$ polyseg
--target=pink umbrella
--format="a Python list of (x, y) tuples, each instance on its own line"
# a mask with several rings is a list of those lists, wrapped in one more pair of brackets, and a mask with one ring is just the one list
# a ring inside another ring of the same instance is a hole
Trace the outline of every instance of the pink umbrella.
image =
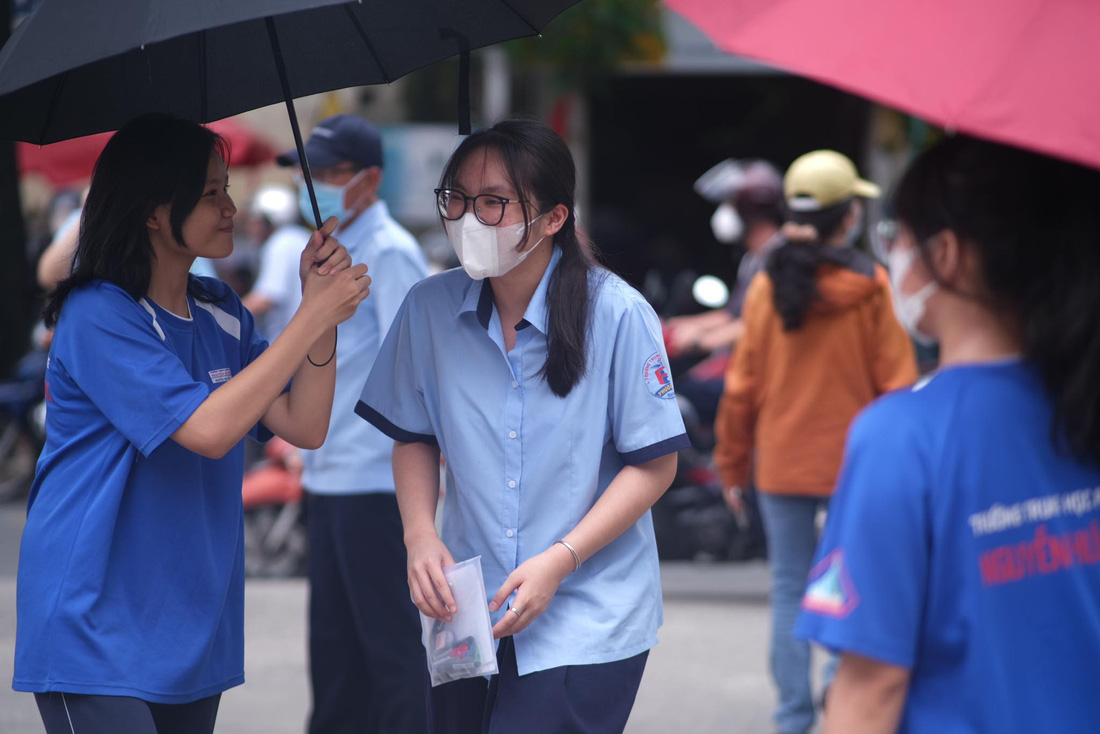
[(1100, 41), (1100, 2), (1093, 0), (927, 0), (916, 2), (878, 0), (664, 0), (668, 6), (689, 19), (725, 51), (756, 59), (874, 100), (951, 129), (1045, 153), (1100, 168)]

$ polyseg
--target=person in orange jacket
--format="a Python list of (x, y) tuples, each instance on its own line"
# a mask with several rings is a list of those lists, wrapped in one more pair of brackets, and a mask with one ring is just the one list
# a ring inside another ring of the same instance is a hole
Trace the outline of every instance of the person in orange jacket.
[(833, 492), (848, 426), (861, 409), (883, 393), (909, 385), (917, 379), (916, 357), (909, 337), (894, 315), (887, 271), (851, 245), (858, 239), (862, 214), (861, 197), (878, 197), (879, 187), (859, 178), (853, 162), (835, 151), (820, 150), (803, 155), (790, 166), (783, 180), (789, 220), (783, 231), (787, 241), (773, 252), (765, 269), (750, 284), (743, 311), (745, 330), (729, 368), (717, 419), (715, 459), (726, 487), (726, 501), (735, 512), (743, 512), (742, 490), (754, 480), (768, 543), (773, 586), (772, 605), (771, 672), (780, 696), (774, 719), (779, 732), (798, 734), (811, 730), (815, 714), (809, 677), (810, 645), (791, 636), (816, 544), (815, 517)]

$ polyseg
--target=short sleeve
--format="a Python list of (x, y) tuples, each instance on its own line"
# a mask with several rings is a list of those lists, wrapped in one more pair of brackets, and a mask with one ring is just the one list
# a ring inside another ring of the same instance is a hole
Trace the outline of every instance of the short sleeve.
[(812, 639), (825, 647), (911, 668), (915, 661), (926, 594), (930, 550), (927, 493), (928, 465), (919, 447), (921, 443), (910, 418), (898, 409), (897, 401), (887, 399), (871, 407), (853, 424), (836, 494), (831, 504), (825, 530), (806, 588), (795, 637)]
[(690, 446), (675, 395), (675, 391), (658, 319), (650, 306), (639, 299), (628, 304), (619, 321), (614, 341), (609, 388), (609, 409), (615, 446), (625, 462), (632, 465), (640, 464)]
[(208, 386), (193, 379), (181, 361), (157, 332), (152, 317), (134, 300), (114, 286), (100, 285), (72, 294), (65, 306), (57, 329), (53, 351), (72, 380), (103, 414), (144, 456), (148, 456), (181, 426), (209, 395)]
[(415, 290), (403, 302), (379, 351), (355, 409), (356, 413), (391, 438), (402, 443), (420, 442), (433, 445), (437, 443), (421, 384), (423, 379), (417, 366), (431, 363), (430, 344), (421, 344), (415, 335), (427, 332), (425, 326), (416, 324), (415, 311), (411, 303)]

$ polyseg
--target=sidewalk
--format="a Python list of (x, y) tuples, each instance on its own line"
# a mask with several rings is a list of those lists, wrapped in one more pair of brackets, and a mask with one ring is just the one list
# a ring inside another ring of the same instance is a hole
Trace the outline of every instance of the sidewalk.
[[(763, 563), (739, 564), (663, 563), (662, 578), (665, 591), (665, 623), (660, 633), (660, 644), (652, 651), (627, 732), (631, 734), (757, 734), (771, 730), (770, 713), (775, 698), (767, 674), (768, 607), (768, 574)], [(306, 584), (300, 580), (283, 581), (249, 581), (246, 588), (246, 684), (223, 695), (217, 734), (301, 734), (310, 703), (306, 675)], [(0, 508), (0, 657), (3, 680), (0, 684), (0, 732), (7, 734), (41, 734), (42, 729), (32, 697), (9, 690), (14, 641), (15, 568), (11, 530), (21, 524), (7, 508)]]

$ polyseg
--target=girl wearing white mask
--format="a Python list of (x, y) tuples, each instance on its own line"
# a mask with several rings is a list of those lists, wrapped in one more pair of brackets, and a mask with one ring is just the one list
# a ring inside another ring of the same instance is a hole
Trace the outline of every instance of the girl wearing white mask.
[(940, 370), (916, 386), (885, 397), (859, 416), (849, 435), (844, 468), (805, 596), (797, 633), (841, 653), (841, 662), (828, 698), (825, 733), (981, 731), (985, 732), (1086, 731), (1094, 729), (1100, 710), (1094, 688), (1100, 673), (1100, 491), (1100, 229), (1100, 172), (995, 144), (956, 136), (923, 153), (907, 171), (894, 195), (898, 224), (881, 249), (891, 267), (898, 315), (913, 335), (940, 343)]
[[(459, 680), (431, 689), (430, 723), (432, 732), (622, 732), (661, 619), (661, 592), (650, 508), (668, 487), (676, 470), (676, 451), (687, 445), (655, 313), (638, 292), (598, 265), (577, 231), (574, 210), (575, 166), (565, 142), (545, 124), (528, 121), (506, 121), (466, 138), (446, 165), (437, 194), (441, 217), (463, 267), (429, 278), (413, 288), (397, 316), (367, 382), (356, 412), (395, 439), (394, 471), (409, 560), (409, 584), (414, 602), (426, 616), (450, 621), (457, 610), (442, 568), (480, 555), (501, 673), (492, 677)], [(441, 535), (435, 528), (440, 453), (446, 458), (447, 484)], [(482, 659), (494, 650), (477, 650)]]

